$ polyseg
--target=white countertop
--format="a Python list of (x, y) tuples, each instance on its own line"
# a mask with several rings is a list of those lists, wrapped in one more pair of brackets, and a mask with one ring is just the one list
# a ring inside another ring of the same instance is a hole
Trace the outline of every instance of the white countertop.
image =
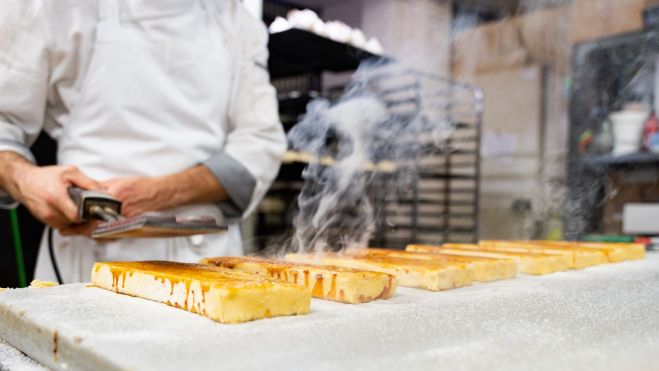
[[(79, 285), (66, 285), (53, 288), (14, 290), (0, 294), (0, 337), (49, 367), (71, 370), (83, 365), (90, 368), (155, 370), (232, 369), (248, 370), (333, 369), (395, 370), (442, 369), (568, 370), (593, 369), (658, 369), (659, 351), (659, 253), (648, 253), (647, 259), (607, 265), (537, 277), (521, 275), (516, 279), (472, 286), (438, 293), (401, 288), (391, 300), (353, 306), (314, 299), (311, 315), (277, 318), (235, 325), (222, 325), (199, 316), (160, 304)], [(0, 369), (22, 369), (15, 352), (8, 362), (0, 359)], [(0, 357), (5, 357), (13, 348), (0, 344)], [(53, 334), (58, 332), (58, 350), (55, 355)]]

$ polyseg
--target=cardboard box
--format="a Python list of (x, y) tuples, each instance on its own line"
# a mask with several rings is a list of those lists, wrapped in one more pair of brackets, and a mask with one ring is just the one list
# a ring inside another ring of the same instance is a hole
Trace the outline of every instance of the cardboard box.
[(576, 44), (581, 42), (594, 40), (618, 34), (641, 30), (643, 27), (643, 19), (642, 15), (643, 11), (649, 4), (650, 0), (574, 0), (572, 6), (572, 42)]
[(620, 170), (611, 173), (606, 183), (603, 216), (603, 232), (609, 234), (619, 234), (623, 233), (624, 210), (627, 204), (636, 204), (659, 203), (659, 180), (656, 175), (651, 172), (640, 171), (632, 172)]
[(619, 34), (636, 31), (643, 29), (643, 11), (648, 6), (659, 3), (659, 0), (573, 0), (572, 4), (553, 7), (532, 11), (523, 14), (462, 31), (454, 35), (452, 46), (452, 70), (455, 77), (467, 80), (478, 72), (512, 67), (530, 63), (537, 63), (550, 66), (559, 73), (568, 73), (572, 46), (577, 43), (595, 40)]

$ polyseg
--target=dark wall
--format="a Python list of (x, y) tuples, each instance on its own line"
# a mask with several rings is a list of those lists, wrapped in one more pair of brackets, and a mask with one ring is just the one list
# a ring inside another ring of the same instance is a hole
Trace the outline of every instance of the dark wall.
[[(9, 217), (9, 212), (5, 210), (0, 210), (0, 287), (18, 287), (19, 283), (16, 265), (16, 256), (14, 252), (14, 248)], [(28, 283), (32, 280), (39, 245), (44, 227), (41, 223), (31, 216), (27, 209), (21, 206), (18, 210), (21, 239), (23, 243), (23, 252), (26, 268), (27, 279)], [(51, 165), (55, 163), (56, 143), (46, 135), (42, 134), (32, 148), (39, 165)]]

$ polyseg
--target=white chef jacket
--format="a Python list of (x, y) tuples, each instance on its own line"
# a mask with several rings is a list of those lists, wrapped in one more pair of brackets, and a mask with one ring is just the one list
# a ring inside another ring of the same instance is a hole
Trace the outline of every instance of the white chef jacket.
[[(58, 163), (74, 165), (93, 179), (102, 180), (118, 177), (164, 175), (202, 164), (210, 169), (227, 191), (230, 199), (224, 203), (189, 205), (166, 213), (180, 215), (205, 214), (229, 224), (229, 232), (223, 235), (166, 239), (129, 239), (100, 243), (83, 237), (54, 236), (55, 256), (65, 282), (87, 281), (94, 261), (162, 259), (193, 262), (204, 256), (242, 254), (238, 220), (255, 209), (277, 173), (286, 142), (278, 117), (276, 96), (267, 71), (267, 32), (263, 24), (251, 16), (237, 0), (4, 0), (0, 9), (0, 151), (13, 151), (33, 160), (29, 148), (42, 129), (58, 141)], [(53, 280), (53, 272), (44, 239), (40, 249), (35, 278)], [(9, 206), (14, 202), (0, 189), (0, 204)]]

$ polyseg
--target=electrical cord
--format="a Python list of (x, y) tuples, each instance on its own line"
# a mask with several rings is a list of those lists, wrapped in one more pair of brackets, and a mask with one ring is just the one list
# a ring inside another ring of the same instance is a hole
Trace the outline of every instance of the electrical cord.
[(47, 236), (48, 249), (51, 262), (56, 278), (59, 284), (63, 284), (63, 282), (59, 269), (54, 252), (53, 243), (53, 231), (51, 227), (48, 227)]

